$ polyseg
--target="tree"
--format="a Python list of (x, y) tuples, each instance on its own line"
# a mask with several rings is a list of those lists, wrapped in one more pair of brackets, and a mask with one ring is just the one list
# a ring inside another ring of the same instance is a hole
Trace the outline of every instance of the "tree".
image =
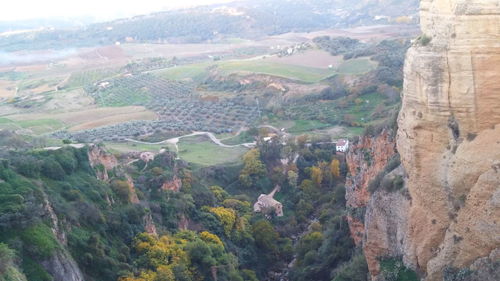
[(339, 178), (340, 176), (340, 161), (337, 159), (333, 159), (330, 164), (330, 169), (331, 173), (334, 178)]
[(43, 162), (42, 167), (42, 174), (45, 176), (55, 180), (61, 180), (63, 179), (65, 175), (65, 171), (64, 170), (59, 163), (52, 158), (48, 158)]
[(130, 186), (128, 182), (123, 180), (113, 180), (111, 184), (111, 187), (112, 189), (124, 203), (129, 201), (130, 193)]
[(15, 257), (15, 253), (13, 250), (9, 249), (7, 245), (6, 244), (0, 243), (0, 275), (4, 274), (7, 269), (7, 267), (11, 266)]
[(298, 174), (292, 170), (290, 170), (289, 172), (288, 170), (287, 176), (289, 185), (295, 188), (297, 187), (298, 183)]
[(211, 208), (209, 209), (211, 213), (212, 213), (218, 218), (222, 225), (224, 229), (225, 234), (229, 236), (235, 224), (236, 220), (236, 213), (233, 209), (221, 207), (214, 207), (216, 208)]
[(279, 238), (279, 234), (275, 230), (271, 223), (266, 220), (258, 220), (252, 227), (252, 233), (258, 248), (262, 249), (267, 253), (277, 253), (278, 249), (277, 242)]
[(301, 135), (296, 138), (297, 145), (302, 148), (304, 147), (307, 142), (309, 137), (306, 135)]
[(222, 202), (229, 197), (229, 195), (222, 187), (214, 185), (209, 187), (210, 191), (212, 192), (218, 203), (220, 203)]
[(252, 149), (246, 153), (243, 157), (244, 167), (240, 174), (240, 180), (242, 184), (248, 187), (252, 185), (254, 181), (252, 177), (256, 177), (264, 175), (266, 171), (264, 165), (260, 159), (260, 153), (258, 149)]
[(220, 246), (224, 246), (221, 240), (218, 236), (207, 231), (204, 231), (200, 233), (200, 239), (208, 243), (212, 243), (220, 245)]
[(323, 173), (320, 167), (315, 166), (311, 168), (311, 179), (317, 187), (320, 187), (323, 180)]
[(315, 199), (318, 195), (319, 190), (317, 185), (311, 180), (307, 179), (304, 179), (300, 185), (300, 189), (304, 192), (305, 195), (309, 197), (309, 199)]

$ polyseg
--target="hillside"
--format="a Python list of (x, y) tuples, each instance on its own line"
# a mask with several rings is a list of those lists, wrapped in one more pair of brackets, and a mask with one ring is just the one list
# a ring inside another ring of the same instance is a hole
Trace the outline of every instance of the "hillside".
[[(5, 146), (1, 153), (0, 180), (0, 252), (2, 280), (32, 280), (78, 281), (83, 280), (163, 280), (169, 276), (167, 280), (278, 280), (284, 278), (295, 280), (325, 280), (331, 276), (359, 276), (366, 274), (364, 258), (355, 248), (349, 234), (344, 214), (344, 189), (345, 165), (341, 155), (335, 155), (335, 145), (306, 145), (303, 139), (283, 147), (276, 136), (272, 141), (263, 142), (245, 154), (242, 165), (223, 165), (201, 168), (176, 158), (174, 152), (110, 154), (103, 146), (68, 145), (43, 149), (31, 149), (28, 141), (22, 149)], [(282, 207), (278, 213), (273, 205), (264, 205), (256, 211), (251, 205), (270, 191), (275, 187), (274, 202)], [(4, 134), (0, 140), (17, 136)]]
[(88, 46), (105, 45), (128, 41), (156, 43), (162, 42), (179, 43), (196, 43), (219, 40), (232, 37), (255, 39), (267, 35), (274, 35), (292, 32), (307, 32), (329, 28), (341, 28), (359, 25), (384, 24), (399, 21), (398, 17), (408, 17), (402, 22), (415, 23), (418, 1), (414, 0), (410, 1), (362, 1), (352, 6), (351, 1), (341, 0), (334, 1), (330, 0), (314, 1), (306, 0), (282, 1), (278, 0), (268, 1), (260, 0), (258, 1), (241, 1), (225, 5), (215, 5), (182, 10), (157, 13), (104, 23), (94, 24), (81, 28), (48, 30), (0, 37), (0, 49), (10, 52), (18, 50), (45, 49), (62, 49)]
[[(344, 0), (244, 0), (231, 3), (158, 13), (68, 29), (57, 29), (0, 37), (0, 271), (0, 281), (468, 281), (500, 281), (500, 85), (500, 5), (494, 0), (363, 0), (355, 2)], [(420, 18), (416, 13), (420, 1)]]

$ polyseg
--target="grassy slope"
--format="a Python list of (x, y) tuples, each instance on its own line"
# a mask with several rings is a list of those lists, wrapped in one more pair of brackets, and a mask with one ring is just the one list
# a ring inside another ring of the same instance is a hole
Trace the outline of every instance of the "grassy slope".
[(52, 132), (61, 129), (65, 127), (64, 123), (58, 120), (52, 119), (23, 120), (19, 121), (13, 121), (7, 118), (0, 118), (0, 129), (28, 129), (32, 131), (37, 135)]
[(205, 166), (217, 165), (219, 164), (236, 162), (240, 160), (240, 157), (248, 150), (242, 147), (232, 148), (228, 148), (220, 147), (208, 141), (203, 141), (201, 142), (195, 141), (189, 140), (183, 140), (179, 145), (179, 157), (184, 160), (193, 163)]
[(283, 64), (271, 62), (267, 62), (264, 60), (244, 60), (240, 61), (232, 61), (222, 62), (218, 65), (222, 71), (226, 73), (243, 72), (259, 73), (283, 77), (310, 83), (318, 82), (334, 74), (332, 70), (292, 65)]
[(365, 58), (361, 58), (357, 59), (354, 59), (346, 61), (343, 62), (338, 68), (338, 73), (343, 74), (360, 74), (368, 72), (372, 70), (376, 67), (376, 64), (369, 59)]

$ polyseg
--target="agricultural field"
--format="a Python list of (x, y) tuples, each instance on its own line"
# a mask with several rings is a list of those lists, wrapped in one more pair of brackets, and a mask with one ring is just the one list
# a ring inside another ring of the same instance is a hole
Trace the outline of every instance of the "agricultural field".
[(277, 76), (309, 83), (315, 83), (327, 78), (335, 74), (332, 70), (301, 66), (269, 62), (264, 59), (257, 59), (253, 60), (238, 60), (218, 63), (219, 68), (222, 72), (227, 74), (236, 73), (256, 73)]
[(19, 130), (25, 133), (29, 133), (35, 135), (40, 135), (58, 130), (64, 127), (65, 125), (64, 123), (58, 120), (52, 119), (44, 119), (26, 120), (22, 120), (16, 121), (6, 118), (0, 118), (0, 129)]
[(266, 57), (266, 61), (282, 64), (293, 65), (307, 67), (324, 69), (328, 69), (331, 64), (334, 67), (338, 67), (343, 61), (342, 56), (331, 56), (328, 52), (321, 50), (314, 49), (316, 50), (308, 50), (304, 52), (299, 53), (292, 56), (281, 56), (283, 57), (274, 56), (267, 58)]
[(213, 64), (206, 62), (200, 63), (178, 66), (169, 68), (155, 72), (155, 74), (162, 78), (166, 79), (175, 80), (186, 80), (199, 81), (206, 77), (207, 73), (207, 68)]
[(167, 144), (144, 144), (128, 142), (105, 142), (106, 147), (110, 149), (115, 152), (121, 153), (138, 152), (147, 151), (157, 153), (162, 149), (167, 148), (170, 150), (175, 151), (175, 147), (171, 146)]
[(248, 150), (246, 148), (240, 147), (229, 148), (221, 147), (207, 140), (201, 141), (196, 138), (187, 138), (180, 141), (179, 145), (179, 157), (184, 160), (192, 163), (204, 166), (211, 166), (221, 164), (233, 163), (241, 160), (241, 156)]
[(294, 120), (294, 125), (290, 128), (287, 131), (293, 134), (298, 134), (325, 128), (332, 126), (326, 123), (324, 123), (318, 120)]
[[(131, 144), (130, 139), (148, 142), (156, 142), (197, 131), (212, 132), (229, 145), (253, 141), (255, 137), (244, 132), (234, 137), (235, 132), (265, 124), (271, 124), (293, 135), (307, 134), (332, 135), (343, 137), (359, 136), (365, 127), (379, 121), (385, 111), (392, 110), (393, 104), (387, 104), (387, 98), (375, 91), (359, 93), (359, 89), (350, 89), (349, 83), (365, 76), (369, 79), (380, 76), (390, 87), (397, 88), (399, 60), (404, 50), (401, 43), (368, 43), (372, 37), (385, 38), (384, 30), (371, 36), (371, 30), (356, 30), (351, 34), (348, 30), (325, 31), (324, 35), (351, 36), (363, 40), (357, 43), (366, 54), (357, 56), (332, 55), (330, 50), (336, 50), (334, 45), (318, 46), (313, 39), (323, 33), (292, 33), (255, 40), (232, 38), (214, 43), (192, 44), (152, 44), (122, 43), (118, 45), (81, 49), (58, 60), (4, 68), (0, 72), (0, 129), (9, 129), (26, 134), (49, 136), (58, 139), (70, 139), (81, 142), (104, 142), (111, 145), (118, 151), (159, 150), (162, 145)], [(182, 157), (202, 165), (230, 162), (237, 158), (243, 148), (222, 148), (207, 140), (187, 139), (179, 142), (179, 152)], [(227, 159), (219, 159), (209, 151), (223, 151)], [(382, 60), (379, 53), (396, 55), (389, 60)], [(363, 88), (373, 82), (360, 79)]]
[(365, 58), (359, 58), (357, 59), (353, 59), (345, 61), (340, 64), (337, 69), (337, 72), (343, 74), (362, 74), (370, 71), (375, 69), (377, 65), (376, 62), (369, 60), (371, 59)]
[(70, 131), (91, 129), (97, 127), (111, 125), (125, 122), (133, 120), (152, 120), (157, 118), (156, 114), (147, 110), (143, 107), (135, 106), (115, 108), (100, 108), (61, 113), (25, 114), (10, 115), (6, 118), (0, 118), (0, 127), (5, 126), (17, 129), (33, 129), (39, 133), (49, 133), (63, 129), (67, 129)]
[(93, 69), (95, 70), (81, 71), (83, 72), (72, 73), (68, 80), (63, 87), (68, 88), (74, 88), (83, 87), (87, 85), (92, 84), (100, 80), (116, 75), (119, 71), (112, 69)]

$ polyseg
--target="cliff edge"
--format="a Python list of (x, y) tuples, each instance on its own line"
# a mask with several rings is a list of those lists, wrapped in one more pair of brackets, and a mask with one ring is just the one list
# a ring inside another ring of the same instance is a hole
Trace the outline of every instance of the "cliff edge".
[(478, 259), (487, 257), (500, 246), (500, 155), (500, 0), (421, 0), (421, 21), (422, 35), (408, 52), (405, 65), (402, 104), (398, 122), (397, 148), (401, 157), (401, 162), (407, 173), (407, 186), (411, 199), (407, 221), (407, 232), (403, 240), (405, 263), (423, 274), (427, 280), (442, 280), (443, 273), (453, 268), (468, 268)]

